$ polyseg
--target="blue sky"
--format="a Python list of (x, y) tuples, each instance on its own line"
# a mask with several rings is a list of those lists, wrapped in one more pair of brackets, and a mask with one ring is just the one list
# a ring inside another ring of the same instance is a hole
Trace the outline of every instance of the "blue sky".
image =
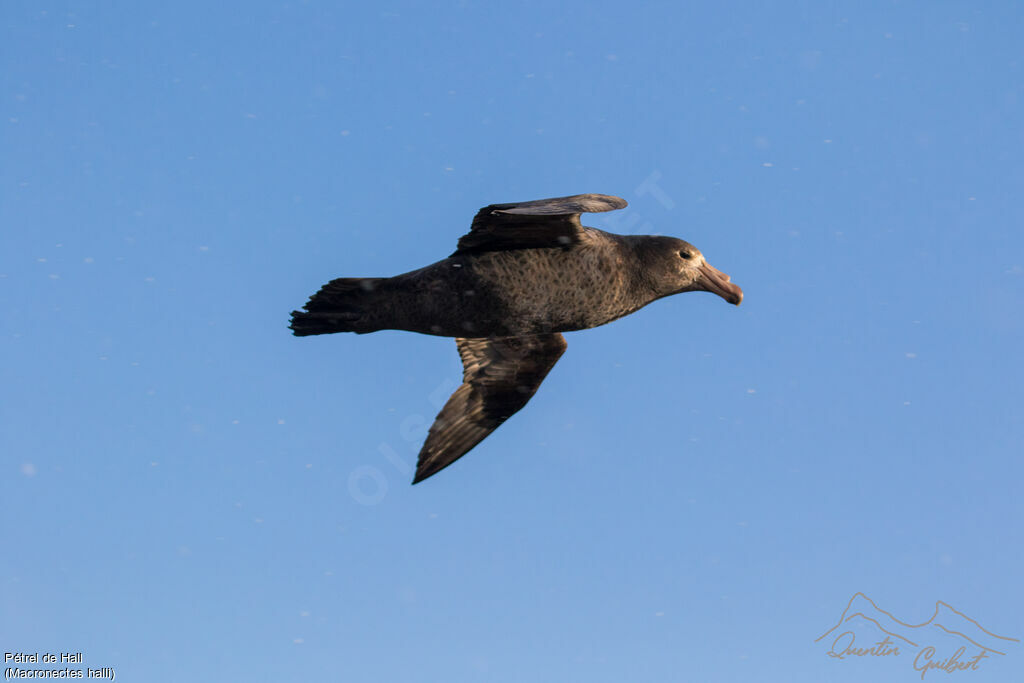
[[(996, 634), (1024, 639), (1022, 339), (1024, 335), (1024, 166), (1024, 11), (1013, 2), (566, 3), (183, 3), (5, 3), (0, 13), (0, 373), (0, 531), (0, 650), (83, 653), (85, 667), (114, 667), (120, 680), (317, 681), (919, 681), (910, 650), (896, 658), (829, 658), (822, 635), (858, 590), (907, 623), (925, 622), (941, 599)], [(425, 426), (461, 373), (453, 341), (397, 332), (296, 339), (287, 330), (288, 313), (331, 277), (404, 273), (448, 255), (480, 205), (586, 192), (625, 196), (628, 210), (583, 221), (614, 232), (675, 234), (692, 242), (746, 291), (740, 309), (702, 293), (671, 297), (604, 328), (566, 335), (570, 346), (529, 406), (449, 470), (413, 488), (408, 483)], [(1019, 642), (960, 677), (975, 683), (1020, 678), (1024, 652)]]

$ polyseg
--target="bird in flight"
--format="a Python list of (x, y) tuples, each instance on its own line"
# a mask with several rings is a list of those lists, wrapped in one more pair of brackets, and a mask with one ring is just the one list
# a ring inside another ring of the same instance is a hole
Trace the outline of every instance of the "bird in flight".
[(338, 278), (326, 284), (298, 311), (292, 311), (291, 328), (296, 337), (341, 332), (365, 333), (393, 329), (454, 338), (463, 364), (463, 382), (440, 411), (419, 454), (414, 484), (426, 479), (462, 457), (529, 401), (568, 345), (561, 333), (596, 327), (629, 314), (658, 299), (683, 292), (707, 290), (738, 306), (744, 295), (728, 276), (707, 263), (701, 252), (687, 242), (672, 237), (613, 234), (581, 225), (580, 214), (625, 208), (626, 200), (608, 195), (586, 194), (524, 202), (490, 205), (480, 209), (452, 256), (417, 270), (387, 278)]

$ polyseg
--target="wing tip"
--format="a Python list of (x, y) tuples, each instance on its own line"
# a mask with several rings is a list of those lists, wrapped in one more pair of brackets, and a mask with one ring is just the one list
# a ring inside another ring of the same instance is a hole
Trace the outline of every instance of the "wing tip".
[(452, 463), (454, 460), (439, 467), (428, 467), (426, 462), (421, 462), (418, 466), (413, 479), (410, 485), (415, 485), (431, 477), (439, 472)]
[(610, 208), (604, 210), (616, 210), (624, 208), (628, 206), (628, 202), (624, 199), (615, 195), (595, 194), (588, 194), (586, 195), (581, 195), (581, 198), (594, 199), (606, 203)]

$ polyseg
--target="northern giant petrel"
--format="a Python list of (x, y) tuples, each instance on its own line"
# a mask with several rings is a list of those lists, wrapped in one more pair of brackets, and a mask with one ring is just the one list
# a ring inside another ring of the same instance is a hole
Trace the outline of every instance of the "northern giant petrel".
[(626, 201), (613, 195), (585, 194), (573, 196), (482, 207), (452, 256), (420, 269), (389, 278), (338, 278), (325, 285), (304, 305), (305, 311), (292, 312), (291, 328), (297, 337), (340, 332), (369, 333), (387, 328), (455, 338), (464, 368), (463, 382), (439, 413), (420, 452), (414, 484), (440, 471), (464, 455), (528, 402), (568, 345), (560, 332), (592, 328), (625, 316), (660, 298), (687, 291), (709, 291), (738, 306), (744, 293), (724, 274), (707, 263), (699, 250), (681, 239), (659, 236), (623, 236), (580, 225), (580, 213), (609, 211), (626, 207)]

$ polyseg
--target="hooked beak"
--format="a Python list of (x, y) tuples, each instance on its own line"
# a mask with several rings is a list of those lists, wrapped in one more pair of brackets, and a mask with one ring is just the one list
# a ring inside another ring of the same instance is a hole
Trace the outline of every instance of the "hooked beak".
[(741, 288), (730, 282), (730, 277), (705, 262), (698, 267), (700, 274), (694, 284), (694, 288), (714, 293), (733, 305), (739, 305), (743, 298), (743, 293)]

